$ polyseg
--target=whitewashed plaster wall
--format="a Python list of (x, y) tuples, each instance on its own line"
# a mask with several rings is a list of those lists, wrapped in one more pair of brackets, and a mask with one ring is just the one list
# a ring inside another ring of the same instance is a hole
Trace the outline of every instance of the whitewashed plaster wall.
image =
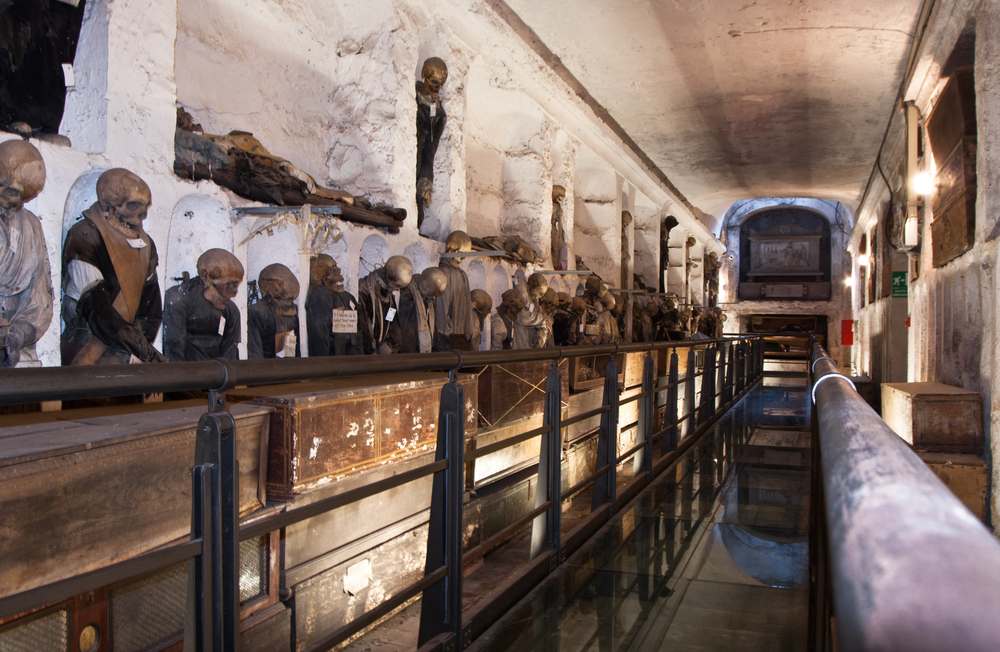
[[(735, 203), (727, 213), (723, 221), (726, 249), (720, 274), (720, 300), (727, 318), (725, 328), (727, 332), (739, 332), (743, 316), (757, 314), (825, 315), (828, 323), (828, 353), (846, 366), (849, 362), (849, 353), (841, 341), (840, 320), (852, 318), (850, 289), (844, 282), (850, 271), (850, 258), (846, 248), (853, 219), (850, 209), (839, 202), (810, 198), (756, 198)], [(772, 209), (789, 207), (810, 210), (830, 222), (831, 244), (831, 299), (827, 301), (803, 301), (773, 300), (751, 301), (738, 299), (740, 240), (740, 225), (749, 218)]]
[[(905, 99), (914, 101), (924, 117), (928, 115), (943, 87), (942, 70), (963, 31), (974, 24), (976, 37), (975, 72), (977, 128), (978, 134), (976, 219), (975, 240), (972, 249), (939, 269), (932, 265), (930, 221), (934, 218), (929, 206), (925, 211), (920, 233), (919, 277), (910, 279), (908, 302), (908, 381), (936, 381), (978, 391), (983, 398), (987, 462), (991, 461), (991, 521), (995, 532), (1000, 532), (1000, 444), (1000, 303), (997, 296), (1000, 291), (1000, 155), (1000, 0), (959, 0), (937, 5), (906, 89)], [(858, 223), (851, 237), (851, 251), (857, 253), (862, 234), (873, 229), (886, 196), (883, 183), (878, 185), (858, 210)], [(891, 127), (889, 145), (882, 158), (885, 169), (900, 169), (903, 155), (903, 121), (898, 113)], [(859, 310), (859, 326), (876, 322), (886, 310), (884, 299)], [(862, 330), (860, 337), (870, 352), (875, 333)]]

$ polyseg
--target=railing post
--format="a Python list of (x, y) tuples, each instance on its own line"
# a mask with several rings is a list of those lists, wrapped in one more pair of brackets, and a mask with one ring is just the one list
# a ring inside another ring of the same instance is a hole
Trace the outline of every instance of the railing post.
[(447, 460), (447, 468), (435, 474), (433, 478), (425, 570), (425, 576), (445, 565), (447, 576), (425, 590), (422, 596), (418, 645), (423, 645), (437, 636), (451, 633), (455, 638), (454, 642), (457, 649), (462, 649), (462, 539), (465, 403), (464, 390), (453, 371), (441, 390), (435, 460)]
[(664, 436), (661, 442), (661, 452), (665, 454), (677, 448), (679, 429), (678, 425), (679, 377), (679, 359), (676, 349), (672, 349), (669, 360), (668, 383), (664, 422), (665, 430)]
[(186, 646), (205, 652), (222, 649), (221, 601), (216, 594), (221, 585), (221, 566), (216, 559), (216, 545), (221, 538), (221, 530), (216, 509), (218, 505), (213, 495), (213, 489), (216, 485), (215, 466), (210, 464), (196, 465), (192, 470), (192, 490), (191, 539), (202, 539), (201, 553), (191, 561), (188, 584), (189, 595), (188, 604), (189, 611), (185, 630)]
[(745, 340), (740, 340), (736, 347), (735, 355), (736, 361), (735, 381), (736, 393), (741, 393), (745, 385), (746, 363)]
[(618, 388), (617, 355), (610, 354), (606, 367), (602, 401), (605, 408), (601, 418), (597, 449), (597, 470), (607, 467), (606, 472), (596, 479), (592, 496), (592, 508), (597, 509), (605, 503), (614, 501), (616, 495), (617, 447), (618, 422), (620, 398)]
[(714, 412), (715, 406), (716, 348), (714, 345), (706, 347), (705, 354), (705, 359), (702, 376), (702, 382), (699, 415), (697, 419), (697, 425), (700, 425), (710, 420)]
[(734, 399), (734, 382), (736, 362), (736, 343), (732, 341), (727, 344), (727, 357), (728, 359), (725, 372), (724, 387), (724, 397), (727, 404)]
[(654, 361), (651, 353), (647, 353), (644, 360), (641, 391), (642, 395), (638, 402), (638, 443), (643, 444), (643, 448), (638, 451), (633, 458), (633, 470), (636, 475), (642, 473), (648, 476), (652, 474), (652, 464), (653, 460), (652, 439), (655, 421), (654, 404)]
[(239, 522), (239, 478), (236, 448), (236, 430), (234, 418), (225, 408), (223, 395), (216, 391), (209, 391), (209, 411), (199, 419), (196, 442), (195, 465), (210, 464), (214, 465), (212, 496), (214, 513), (218, 515), (214, 529), (218, 537), (213, 548), (213, 572), (218, 582), (213, 600), (221, 610), (219, 631), (214, 633), (220, 650), (237, 651), (239, 646)]
[(695, 403), (696, 389), (696, 359), (694, 347), (688, 349), (687, 356), (687, 367), (685, 377), (685, 437), (690, 436), (694, 431), (696, 425), (697, 413), (697, 407)]
[(548, 370), (543, 418), (544, 431), (541, 442), (538, 475), (538, 483), (535, 493), (535, 507), (538, 508), (548, 500), (549, 506), (545, 513), (537, 516), (532, 523), (531, 547), (530, 554), (532, 559), (547, 548), (557, 552), (560, 548), (561, 494), (561, 466), (562, 444), (561, 411), (561, 378), (558, 360), (553, 360)]

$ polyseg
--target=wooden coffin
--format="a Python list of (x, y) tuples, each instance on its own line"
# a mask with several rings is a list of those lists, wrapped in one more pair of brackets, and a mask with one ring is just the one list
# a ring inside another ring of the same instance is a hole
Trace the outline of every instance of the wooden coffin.
[(981, 396), (976, 392), (938, 383), (883, 383), (882, 388), (882, 417), (896, 433), (915, 448), (922, 450), (977, 454), (981, 452), (984, 443)]
[(978, 519), (985, 522), (987, 511), (987, 499), (988, 479), (986, 463), (976, 455), (953, 453), (921, 452), (920, 457), (941, 480)]
[[(267, 468), (268, 497), (273, 500), (286, 500), (329, 483), (340, 477), (395, 460), (401, 460), (435, 450), (440, 392), (448, 377), (439, 373), (410, 373), (335, 379), (327, 381), (248, 388), (231, 392), (229, 398), (272, 408)], [(466, 438), (476, 434), (476, 377), (464, 375), (459, 378), (466, 389)]]
[[(125, 406), (8, 417), (0, 421), (0, 509), (5, 527), (0, 528), (0, 597), (112, 564), (187, 535), (190, 530), (191, 469), (195, 459), (196, 426), (206, 407), (199, 402), (188, 407), (154, 406)], [(261, 458), (268, 438), (269, 411), (258, 406), (235, 406), (231, 411), (236, 421), (241, 513), (247, 514), (265, 503)]]
[[(487, 427), (499, 426), (514, 420), (543, 413), (547, 375), (551, 363), (547, 361), (532, 361), (528, 362), (493, 364), (485, 367), (478, 377), (478, 388), (480, 421)], [(563, 398), (569, 395), (568, 373), (568, 360), (560, 360), (561, 389)]]

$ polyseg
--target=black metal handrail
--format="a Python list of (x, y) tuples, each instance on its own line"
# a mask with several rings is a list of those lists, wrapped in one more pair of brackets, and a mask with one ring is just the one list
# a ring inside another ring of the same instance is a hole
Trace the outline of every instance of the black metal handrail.
[(1000, 647), (1000, 543), (975, 517), (868, 404), (822, 348), (814, 343), (811, 356), (812, 392), (817, 411), (827, 547), (838, 650), (907, 650), (913, 652), (938, 650), (993, 651)]
[[(532, 520), (532, 556), (541, 561), (562, 559), (573, 547), (560, 541), (560, 517), (564, 501), (592, 486), (592, 514), (569, 535), (591, 531), (625, 499), (617, 495), (616, 469), (627, 457), (641, 456), (637, 476), (625, 491), (631, 496), (654, 477), (653, 453), (662, 454), (655, 471), (664, 469), (665, 455), (680, 447), (680, 424), (687, 422), (685, 444), (751, 387), (762, 371), (763, 357), (760, 337), (478, 353), (465, 352), (262, 361), (179, 363), (153, 365), (3, 370), (0, 374), (0, 404), (180, 391), (208, 390), (209, 409), (198, 424), (190, 539), (125, 562), (0, 599), (0, 616), (6, 616), (97, 588), (109, 579), (123, 581), (149, 574), (186, 560), (192, 564), (194, 583), (189, 615), (200, 650), (236, 650), (239, 641), (238, 542), (306, 520), (424, 477), (433, 476), (427, 555), (424, 576), (318, 642), (314, 649), (325, 649), (343, 641), (422, 593), (420, 644), (460, 644), (471, 633), (462, 625), (461, 595), (462, 561), (483, 553)], [(275, 512), (240, 527), (238, 517), (235, 421), (224, 405), (222, 392), (232, 387), (389, 372), (443, 370), (451, 373), (441, 392), (437, 447), (435, 461), (304, 506)], [(455, 372), (490, 364), (549, 360), (543, 426), (473, 452), (473, 460), (541, 435), (536, 502), (531, 511), (463, 556), (462, 536), (465, 400)], [(608, 355), (601, 408), (562, 418), (560, 359)], [(561, 450), (566, 426), (599, 416), (596, 472), (564, 492), (561, 487)], [(617, 355), (634, 352), (645, 353), (642, 383), (628, 389), (639, 393), (624, 399), (618, 385)], [(623, 455), (618, 453), (619, 407), (638, 400), (637, 444)], [(676, 349), (669, 357), (665, 386), (654, 379), (652, 352), (687, 347), (688, 373), (679, 381)], [(654, 432), (654, 412), (663, 388), (666, 392), (666, 426)], [(694, 348), (706, 350), (704, 367), (699, 374), (695, 367)], [(686, 414), (678, 419), (681, 388), (684, 392)], [(701, 379), (700, 401), (696, 404), (696, 382)]]

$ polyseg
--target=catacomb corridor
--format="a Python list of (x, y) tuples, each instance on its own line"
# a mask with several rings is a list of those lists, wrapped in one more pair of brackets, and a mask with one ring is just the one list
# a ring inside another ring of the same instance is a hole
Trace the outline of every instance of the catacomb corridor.
[(438, 650), (997, 651), (1000, 647), (1000, 257), (1000, 0), (0, 0), (0, 652), (278, 652)]

